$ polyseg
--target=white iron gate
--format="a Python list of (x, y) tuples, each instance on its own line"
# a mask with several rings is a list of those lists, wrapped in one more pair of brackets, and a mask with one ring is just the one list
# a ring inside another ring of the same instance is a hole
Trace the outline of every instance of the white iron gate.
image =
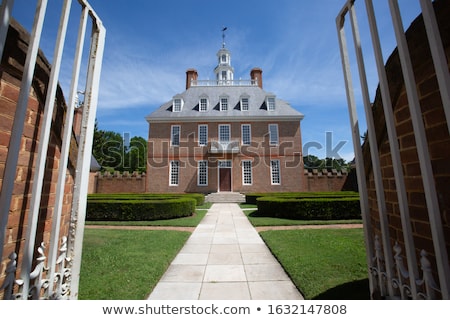
[[(58, 180), (54, 200), (49, 242), (36, 243), (36, 238), (43, 185), (45, 181), (46, 164), (56, 95), (60, 73), (63, 50), (68, 28), (68, 21), (72, 11), (72, 0), (64, 0), (45, 100), (44, 113), (42, 117), (39, 136), (39, 146), (32, 185), (31, 198), (27, 216), (24, 245), (20, 247), (22, 257), (21, 266), (17, 266), (18, 252), (4, 252), (6, 233), (12, 198), (26, 113), (47, 6), (47, 0), (38, 0), (21, 82), (20, 91), (14, 119), (1, 188), (0, 205), (0, 259), (8, 254), (9, 262), (1, 261), (6, 265), (3, 282), (0, 287), (4, 292), (4, 299), (58, 299), (77, 298), (86, 202), (94, 127), (98, 97), (98, 92), (106, 31), (100, 19), (86, 0), (77, 0), (81, 11), (71, 83), (64, 123), (60, 153)], [(69, 231), (65, 234), (61, 234), (61, 215), (66, 185), (66, 178), (73, 124), (74, 109), (77, 102), (77, 93), (79, 89), (86, 33), (89, 20), (92, 27), (87, 65), (85, 86), (82, 90), (84, 97), (84, 103), (81, 130), (76, 158), (75, 179), (71, 209)], [(0, 58), (3, 54), (14, 0), (2, 0), (0, 12)], [(20, 270), (20, 274), (16, 275), (16, 270)]]
[[(442, 218), (447, 214), (440, 207), (429, 148), (411, 56), (412, 49), (408, 47), (398, 0), (387, 0), (392, 20), (392, 25), (395, 36), (404, 84), (420, 169), (420, 177), (423, 184), (431, 243), (434, 258), (430, 260), (427, 251), (417, 244), (417, 231), (413, 230), (412, 214), (410, 200), (405, 182), (405, 169), (399, 144), (398, 129), (393, 109), (392, 94), (389, 89), (390, 81), (386, 72), (373, 0), (348, 0), (338, 15), (336, 21), (342, 61), (354, 147), (366, 243), (370, 285), (372, 297), (385, 298), (420, 299), (450, 298), (450, 273), (449, 260)], [(373, 50), (379, 83), (379, 89), (387, 134), (399, 214), (401, 232), (394, 234), (392, 226), (393, 222), (386, 205), (386, 190), (389, 186), (383, 173), (379, 150), (380, 144), (377, 140), (377, 125), (374, 119), (372, 102), (370, 101), (366, 67), (367, 60), (363, 53), (361, 40), (360, 32), (355, 4), (365, 5), (366, 13), (363, 18), (369, 27), (370, 33), (369, 45)], [(450, 125), (450, 81), (449, 68), (432, 0), (418, 0), (420, 4), (428, 42), (422, 44), (429, 47), (442, 103), (447, 124)], [(370, 148), (369, 160), (364, 162), (363, 152), (360, 143), (360, 132), (354, 86), (352, 82), (352, 66), (346, 38), (346, 21), (347, 17), (355, 49), (354, 56), (356, 60), (361, 91), (367, 125), (367, 137)], [(376, 208), (370, 207), (367, 174), (368, 166), (372, 171)], [(377, 226), (374, 230), (374, 220), (371, 211), (379, 213), (376, 219)], [(447, 7), (448, 2), (440, 1)]]

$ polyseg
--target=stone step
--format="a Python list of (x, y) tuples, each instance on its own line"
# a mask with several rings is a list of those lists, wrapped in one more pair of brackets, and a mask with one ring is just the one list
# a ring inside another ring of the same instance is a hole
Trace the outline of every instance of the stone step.
[(219, 193), (214, 193), (208, 194), (205, 198), (205, 202), (216, 203), (244, 203), (245, 201), (245, 195), (239, 193), (233, 192), (221, 192)]

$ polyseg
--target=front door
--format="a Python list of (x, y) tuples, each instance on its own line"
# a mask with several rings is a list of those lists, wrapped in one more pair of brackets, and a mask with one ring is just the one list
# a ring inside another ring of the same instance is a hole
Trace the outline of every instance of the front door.
[(219, 161), (219, 191), (222, 192), (230, 192), (231, 190), (231, 160), (227, 160), (223, 161)]

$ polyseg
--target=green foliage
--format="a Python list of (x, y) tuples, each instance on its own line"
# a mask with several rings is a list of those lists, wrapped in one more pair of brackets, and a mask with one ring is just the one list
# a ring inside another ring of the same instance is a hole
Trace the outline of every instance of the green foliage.
[(120, 134), (112, 131), (98, 130), (97, 122), (94, 129), (93, 154), (98, 163), (102, 166), (102, 170), (138, 172), (146, 172), (147, 158), (147, 142), (144, 138), (136, 136), (131, 138), (127, 146), (124, 142), (124, 137)]
[(346, 198), (342, 198), (338, 197), (334, 198), (287, 198), (265, 197), (261, 197), (257, 199), (258, 213), (261, 216), (266, 216), (300, 220), (328, 220), (351, 219), (358, 219), (361, 215), (359, 198), (354, 197)]
[(257, 216), (273, 217), (300, 220), (330, 220), (353, 219), (360, 219), (361, 215), (360, 210), (359, 193), (351, 191), (343, 192), (309, 192), (287, 193), (255, 193), (246, 195), (246, 203), (251, 204), (257, 204), (258, 209)]
[(350, 164), (345, 161), (347, 160), (343, 159), (329, 158), (321, 159), (316, 156), (312, 155), (308, 155), (303, 157), (304, 167), (306, 169), (316, 169), (320, 170), (325, 169), (333, 169), (340, 170), (345, 169), (349, 170), (350, 168)]
[(331, 198), (354, 197), (359, 197), (359, 193), (352, 191), (340, 191), (336, 192), (286, 192), (264, 193), (252, 193), (246, 194), (246, 204), (257, 204), (257, 199), (261, 197), (266, 197), (289, 198)]
[(259, 233), (306, 299), (319, 299), (323, 300), (338, 299), (345, 300), (370, 299), (367, 277), (368, 275), (364, 238), (362, 229), (325, 229), (321, 230), (300, 230), (266, 231)]
[(86, 220), (91, 221), (148, 221), (179, 218), (191, 216), (195, 211), (195, 206), (204, 204), (204, 196), (201, 194), (172, 194), (168, 195), (146, 194), (96, 194), (89, 195), (87, 203), (87, 211)]
[(189, 232), (171, 231), (112, 230), (86, 229), (83, 243), (82, 262), (80, 275), (79, 296), (80, 300), (139, 300), (146, 299), (166, 270), (168, 266), (184, 244), (190, 234)]
[(119, 193), (115, 194), (88, 194), (88, 201), (93, 200), (107, 200), (111, 199), (124, 200), (133, 200), (131, 199), (140, 200), (153, 200), (160, 199), (164, 200), (167, 199), (188, 198), (192, 198), (196, 200), (196, 206), (201, 206), (204, 204), (205, 196), (199, 193), (174, 193), (162, 194), (140, 193)]

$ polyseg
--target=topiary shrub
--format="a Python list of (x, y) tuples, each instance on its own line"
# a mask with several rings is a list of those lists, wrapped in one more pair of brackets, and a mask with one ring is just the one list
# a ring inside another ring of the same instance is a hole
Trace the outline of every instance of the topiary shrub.
[(155, 220), (170, 219), (190, 216), (195, 210), (197, 201), (193, 198), (188, 197), (170, 198), (154, 198), (150, 199), (101, 199), (92, 199), (88, 200), (87, 205), (86, 220), (91, 221), (148, 221)]
[(274, 217), (299, 220), (329, 220), (360, 219), (361, 217), (359, 197), (341, 197), (319, 198), (314, 197), (308, 198), (277, 197), (271, 196), (269, 197), (261, 197), (257, 198), (258, 214), (260, 216)]

